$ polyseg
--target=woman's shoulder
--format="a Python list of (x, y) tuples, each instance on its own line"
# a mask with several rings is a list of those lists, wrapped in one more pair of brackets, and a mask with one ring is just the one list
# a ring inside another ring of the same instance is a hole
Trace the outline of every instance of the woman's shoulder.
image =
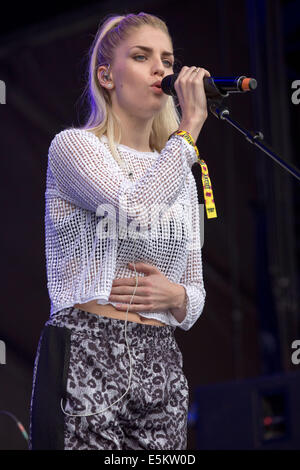
[(104, 135), (99, 137), (89, 129), (72, 127), (68, 127), (58, 132), (53, 138), (50, 144), (50, 148), (57, 145), (79, 146), (88, 144), (97, 146), (102, 145), (104, 149), (104, 142), (106, 142), (106, 138)]
[(55, 138), (59, 136), (60, 137), (66, 137), (74, 135), (74, 136), (78, 136), (84, 138), (88, 138), (100, 141), (100, 139), (89, 129), (72, 127), (68, 127), (58, 132), (54, 137)]

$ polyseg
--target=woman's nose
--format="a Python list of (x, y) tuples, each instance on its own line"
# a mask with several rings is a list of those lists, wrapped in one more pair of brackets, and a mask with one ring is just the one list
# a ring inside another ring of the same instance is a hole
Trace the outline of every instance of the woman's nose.
[(153, 71), (160, 74), (161, 75), (165, 74), (164, 73), (164, 68), (163, 64), (159, 61), (158, 62), (157, 61), (153, 67)]

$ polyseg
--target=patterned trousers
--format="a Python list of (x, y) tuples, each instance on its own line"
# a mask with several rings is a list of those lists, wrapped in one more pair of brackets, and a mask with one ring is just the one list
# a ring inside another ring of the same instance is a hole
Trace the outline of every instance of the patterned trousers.
[[(127, 321), (127, 340), (130, 351), (129, 357), (125, 334), (125, 321), (101, 316), (70, 307), (58, 312), (47, 321), (41, 334), (34, 365), (32, 394), (30, 408), (30, 430), (29, 449), (93, 450), (181, 450), (187, 448), (187, 421), (189, 397), (189, 389), (187, 380), (183, 372), (183, 358), (174, 336), (175, 327), (167, 325), (163, 327), (131, 322)], [(131, 381), (129, 390), (130, 370), (130, 361), (132, 365)]]

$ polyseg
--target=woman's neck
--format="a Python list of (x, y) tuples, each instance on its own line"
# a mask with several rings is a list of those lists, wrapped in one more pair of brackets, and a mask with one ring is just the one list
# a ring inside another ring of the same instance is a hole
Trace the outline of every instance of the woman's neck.
[(131, 118), (118, 113), (118, 117), (121, 124), (121, 137), (120, 144), (124, 145), (142, 152), (152, 152), (152, 149), (150, 147), (150, 135), (153, 123), (153, 119), (146, 119), (142, 120), (135, 117)]

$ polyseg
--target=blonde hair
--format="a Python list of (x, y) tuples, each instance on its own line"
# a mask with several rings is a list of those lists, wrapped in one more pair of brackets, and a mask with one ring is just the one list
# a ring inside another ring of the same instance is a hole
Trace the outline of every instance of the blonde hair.
[[(172, 40), (165, 22), (158, 17), (147, 13), (142, 12), (138, 14), (128, 14), (124, 16), (115, 16), (109, 15), (100, 26), (96, 34), (88, 54), (89, 61), (88, 68), (88, 80), (83, 94), (88, 100), (88, 115), (84, 124), (81, 128), (90, 131), (100, 138), (104, 134), (106, 134), (109, 146), (113, 156), (117, 162), (122, 163), (121, 159), (118, 153), (115, 143), (119, 144), (121, 139), (121, 128), (119, 119), (112, 110), (111, 98), (109, 92), (99, 84), (97, 73), (98, 67), (105, 64), (109, 65), (113, 63), (115, 50), (120, 44), (124, 40), (129, 36), (132, 31), (144, 25), (149, 25), (159, 29), (167, 34), (172, 44)], [(154, 117), (150, 137), (149, 145), (151, 149), (160, 152), (164, 147), (170, 134), (179, 128), (180, 117), (175, 104), (173, 96), (169, 96), (163, 109)]]

